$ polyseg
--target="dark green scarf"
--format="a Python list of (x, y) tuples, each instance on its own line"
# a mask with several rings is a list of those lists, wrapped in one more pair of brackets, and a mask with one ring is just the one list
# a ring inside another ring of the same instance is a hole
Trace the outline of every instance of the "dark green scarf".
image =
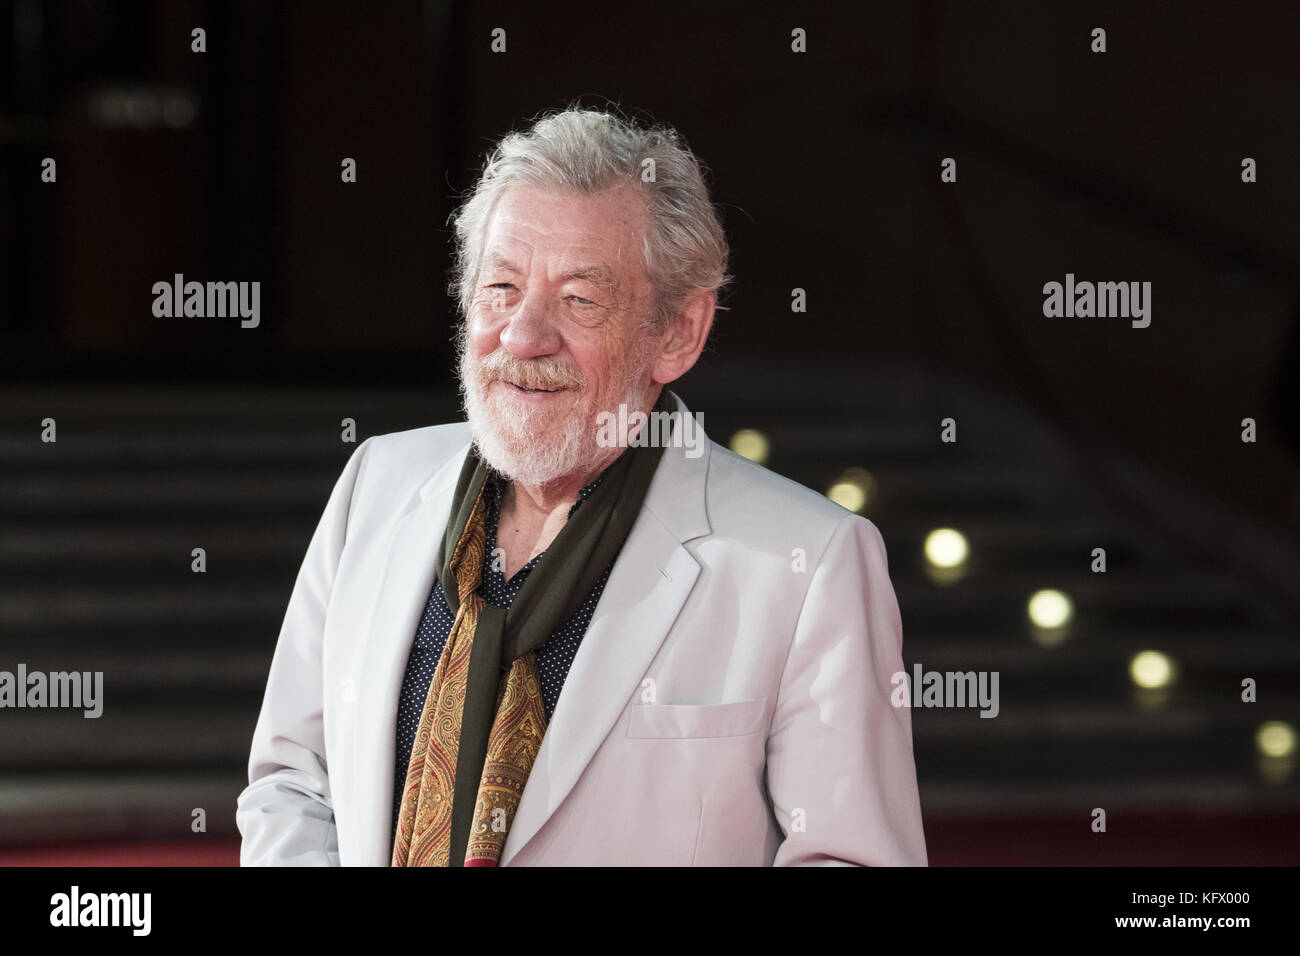
[[(664, 449), (642, 445), (627, 447), (604, 472), (603, 480), (570, 518), (538, 561), (509, 609), (503, 610), (486, 601), (478, 619), (471, 650), (455, 777), (451, 831), (451, 866), (463, 865), (501, 680), (517, 658), (542, 646), (555, 631), (576, 613), (605, 569), (615, 560), (639, 513)], [(449, 521), (438, 552), (437, 572), (449, 610), (455, 615), (460, 605), (455, 577), (448, 572), (448, 565), (490, 471), (471, 444), (457, 484)], [(660, 412), (676, 412), (678, 406), (665, 387), (653, 409)]]

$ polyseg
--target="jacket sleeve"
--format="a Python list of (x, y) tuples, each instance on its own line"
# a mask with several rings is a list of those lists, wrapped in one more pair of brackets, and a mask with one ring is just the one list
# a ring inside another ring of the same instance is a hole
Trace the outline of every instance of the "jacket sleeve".
[(854, 514), (838, 524), (813, 573), (785, 664), (768, 742), (767, 787), (783, 836), (772, 865), (928, 865), (913, 753), (909, 708), (891, 705), (894, 675), (902, 673), (900, 612), (889, 577), (884, 542), (873, 523)]
[(345, 538), (353, 493), (371, 438), (357, 446), (337, 480), (306, 553), (293, 588), (273, 658), (263, 703), (253, 737), (249, 765), (249, 784), (237, 798), (236, 821), (242, 836), (240, 865), (339, 866), (337, 837), (323, 735), (322, 642), (325, 619)]

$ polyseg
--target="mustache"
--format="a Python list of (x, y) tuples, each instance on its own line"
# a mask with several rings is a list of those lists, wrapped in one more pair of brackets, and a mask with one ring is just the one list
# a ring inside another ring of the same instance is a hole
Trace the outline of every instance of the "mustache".
[(499, 349), (478, 362), (478, 377), (483, 386), (496, 381), (506, 381), (524, 388), (535, 389), (565, 389), (582, 390), (586, 387), (585, 378), (577, 367), (552, 356), (543, 356), (526, 360), (519, 359), (504, 350)]

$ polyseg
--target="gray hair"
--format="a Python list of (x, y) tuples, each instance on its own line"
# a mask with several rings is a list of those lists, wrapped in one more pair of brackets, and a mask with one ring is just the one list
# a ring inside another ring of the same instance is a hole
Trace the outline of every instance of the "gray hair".
[[(726, 271), (729, 250), (718, 213), (711, 203), (702, 165), (675, 130), (661, 123), (647, 128), (608, 112), (573, 108), (541, 115), (526, 132), (510, 132), (491, 150), (476, 186), (454, 216), (455, 256), (449, 293), (457, 298), (461, 314), (467, 318), (474, 294), (489, 220), (500, 196), (511, 186), (521, 185), (591, 196), (622, 184), (634, 184), (645, 199), (650, 224), (643, 242), (643, 263), (655, 294), (649, 325), (654, 332), (661, 332), (677, 312), (688, 293), (699, 289), (718, 294), (733, 278)], [(642, 181), (645, 160), (653, 160), (654, 179)]]

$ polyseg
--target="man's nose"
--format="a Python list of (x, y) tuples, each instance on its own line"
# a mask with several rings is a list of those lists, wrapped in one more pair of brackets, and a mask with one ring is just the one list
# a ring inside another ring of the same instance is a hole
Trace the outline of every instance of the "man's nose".
[(546, 304), (535, 295), (525, 295), (520, 303), (509, 315), (500, 335), (500, 343), (516, 357), (525, 359), (554, 353), (559, 350), (561, 341)]

